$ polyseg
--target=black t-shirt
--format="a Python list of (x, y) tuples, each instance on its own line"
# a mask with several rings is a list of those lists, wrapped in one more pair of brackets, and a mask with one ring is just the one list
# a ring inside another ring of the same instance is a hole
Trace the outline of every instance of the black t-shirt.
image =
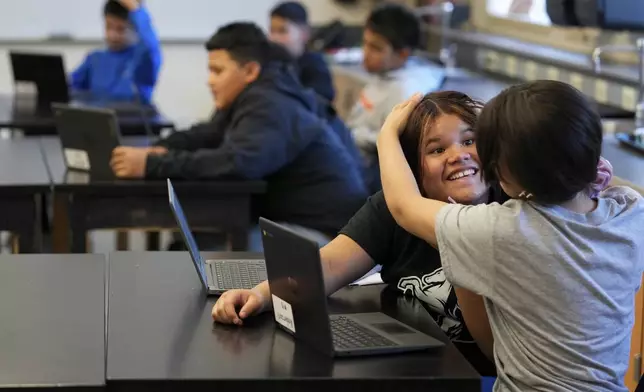
[[(437, 323), (479, 372), (484, 375), (494, 375), (494, 366), (478, 348), (466, 327), (452, 286), (446, 279), (442, 267), (439, 252), (425, 241), (409, 233), (397, 224), (388, 209), (382, 191), (373, 195), (353, 217), (340, 233), (349, 237), (371, 256), (375, 263), (382, 266), (381, 275), (384, 282), (403, 293), (420, 299)], [(508, 198), (501, 192), (493, 188), (489, 201), (504, 202)]]

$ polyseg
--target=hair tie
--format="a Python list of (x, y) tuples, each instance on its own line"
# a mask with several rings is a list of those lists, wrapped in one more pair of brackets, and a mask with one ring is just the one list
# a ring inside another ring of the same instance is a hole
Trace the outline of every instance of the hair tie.
[(525, 192), (527, 191), (523, 191), (517, 196), (522, 199), (529, 200), (533, 197), (533, 194), (531, 193)]
[(612, 178), (613, 172), (613, 168), (610, 162), (604, 158), (600, 157), (597, 167), (597, 175), (595, 180), (589, 186), (589, 196), (592, 198), (596, 198), (600, 192), (604, 190), (609, 184)]

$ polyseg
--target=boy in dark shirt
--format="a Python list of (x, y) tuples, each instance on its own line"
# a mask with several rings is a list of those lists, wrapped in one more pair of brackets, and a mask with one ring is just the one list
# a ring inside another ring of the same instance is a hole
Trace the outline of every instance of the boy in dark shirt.
[(84, 61), (71, 75), (71, 86), (73, 90), (80, 92), (89, 92), (92, 96), (104, 99), (115, 100), (150, 102), (162, 63), (162, 57), (160, 43), (147, 10), (139, 0), (109, 0), (105, 3), (104, 10), (106, 38), (107, 48), (94, 51), (87, 56)]
[(313, 89), (320, 96), (330, 102), (334, 101), (335, 95), (331, 74), (323, 56), (319, 53), (308, 51), (306, 47), (310, 36), (310, 29), (307, 12), (303, 5), (296, 1), (281, 2), (271, 10), (270, 33), (271, 40), (284, 46), (296, 60), (296, 68), (299, 79), (303, 86)]
[(221, 28), (207, 43), (210, 70), (209, 83), (215, 99), (216, 113), (211, 122), (196, 126), (187, 131), (175, 133), (152, 148), (119, 147), (113, 152), (112, 167), (118, 177), (127, 178), (239, 179), (268, 181), (268, 189), (262, 201), (259, 213), (271, 219), (296, 225), (330, 236), (334, 236), (366, 199), (366, 193), (358, 167), (338, 137), (318, 115), (313, 94), (304, 90), (283, 62), (272, 61), (274, 49), (284, 50), (270, 42), (256, 25), (249, 23), (234, 23)]

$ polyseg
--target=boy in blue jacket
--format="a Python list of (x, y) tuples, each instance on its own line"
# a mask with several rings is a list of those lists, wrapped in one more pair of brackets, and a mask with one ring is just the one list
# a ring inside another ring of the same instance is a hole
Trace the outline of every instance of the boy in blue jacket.
[(160, 43), (155, 31), (149, 14), (139, 0), (108, 0), (104, 7), (106, 41), (107, 47), (91, 52), (84, 61), (71, 75), (71, 86), (74, 91), (87, 92), (93, 97), (108, 100), (121, 101), (140, 101), (144, 103), (150, 103), (161, 65), (162, 59)]

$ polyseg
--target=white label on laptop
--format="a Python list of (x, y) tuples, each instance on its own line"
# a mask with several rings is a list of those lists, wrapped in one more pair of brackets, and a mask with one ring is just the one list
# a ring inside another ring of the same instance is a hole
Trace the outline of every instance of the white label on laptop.
[(90, 169), (90, 162), (89, 157), (86, 151), (77, 149), (65, 148), (64, 151), (65, 160), (68, 167), (73, 169), (89, 171)]
[(294, 316), (293, 318), (292, 308), (290, 304), (276, 296), (272, 295), (273, 308), (274, 312), (275, 320), (281, 325), (286, 328), (293, 333), (295, 333)]

